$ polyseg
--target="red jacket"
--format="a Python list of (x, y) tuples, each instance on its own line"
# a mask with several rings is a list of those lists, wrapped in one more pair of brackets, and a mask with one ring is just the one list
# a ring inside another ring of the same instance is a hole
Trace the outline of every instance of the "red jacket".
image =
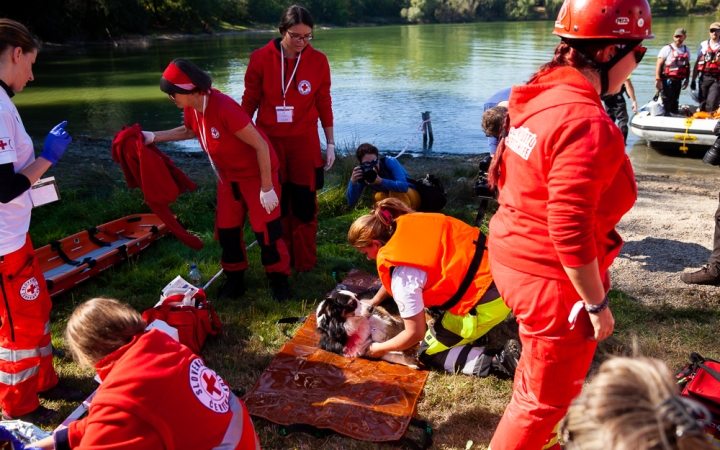
[(201, 358), (160, 330), (151, 330), (106, 357), (96, 365), (97, 372), (103, 381), (92, 401), (87, 418), (70, 424), (68, 434), (70, 448), (88, 450), (118, 449), (149, 450), (173, 449), (177, 450), (244, 449), (259, 449), (259, 443), (251, 421), (243, 403), (235, 396), (215, 372), (206, 367)]
[(148, 205), (178, 239), (191, 248), (198, 251), (203, 247), (202, 241), (197, 237), (187, 232), (178, 222), (168, 205), (176, 200), (178, 195), (187, 191), (193, 192), (196, 188), (196, 184), (174, 165), (173, 161), (153, 144), (147, 146), (143, 143), (142, 128), (136, 124), (131, 127), (125, 127), (115, 135), (112, 145), (112, 157), (115, 162), (120, 164), (129, 187), (134, 188), (139, 187), (142, 191)]
[(622, 133), (606, 114), (598, 94), (586, 78), (573, 68), (561, 67), (552, 70), (529, 85), (513, 87), (509, 106), (510, 128), (501, 165), (499, 208), (490, 223), (490, 258), (521, 271), (559, 279), (568, 279), (562, 266), (580, 267), (597, 258), (602, 275), (620, 251), (623, 241), (614, 227), (635, 202), (637, 193), (632, 167), (626, 154)]
[[(235, 134), (249, 125), (254, 127), (250, 118), (243, 109), (235, 100), (213, 88), (207, 99), (204, 115), (191, 107), (184, 108), (184, 125), (188, 128), (193, 130), (204, 151), (208, 152), (217, 168), (223, 180), (237, 181), (244, 178), (261, 176), (256, 149), (239, 139)], [(270, 141), (262, 131), (258, 130), (268, 146), (271, 166), (271, 171), (277, 171), (279, 166), (278, 159)]]
[[(315, 50), (308, 44), (302, 52), (295, 76), (287, 90), (285, 104), (294, 107), (293, 123), (277, 123), (276, 107), (283, 105), (279, 42), (279, 37), (272, 40), (264, 47), (253, 52), (245, 75), (245, 89), (242, 99), (242, 106), (251, 118), (258, 109), (256, 125), (271, 136), (283, 137), (300, 135), (317, 128), (318, 117), (324, 127), (333, 127), (332, 103), (330, 93), (331, 82), (330, 69), (327, 58), (323, 53)], [(289, 82), (298, 59), (285, 59), (285, 84)]]

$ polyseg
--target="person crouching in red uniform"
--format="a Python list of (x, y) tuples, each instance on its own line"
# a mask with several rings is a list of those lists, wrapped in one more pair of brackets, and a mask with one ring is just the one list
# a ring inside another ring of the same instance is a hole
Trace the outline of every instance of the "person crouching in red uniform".
[(210, 162), (212, 168), (218, 178), (216, 222), (217, 236), (222, 249), (221, 263), (227, 277), (226, 282), (219, 295), (220, 299), (240, 297), (245, 292), (244, 273), (248, 266), (243, 230), (245, 217), (249, 215), (250, 224), (261, 250), (261, 260), (269, 277), (275, 301), (286, 301), (290, 296), (288, 278), (290, 271), (290, 257), (282, 236), (279, 202), (280, 186), (278, 176), (279, 162), (273, 147), (265, 134), (254, 126), (250, 118), (235, 100), (213, 88), (211, 77), (189, 61), (178, 58), (171, 62), (164, 72), (159, 87), (184, 112), (184, 125), (170, 130), (144, 133), (145, 143), (183, 140), (197, 137)]
[(102, 382), (93, 399), (86, 418), (72, 423), (68, 427), (33, 445), (42, 449), (66, 450), (71, 449), (105, 449), (162, 450), (259, 449), (260, 445), (251, 420), (242, 401), (232, 393), (221, 377), (205, 365), (202, 359), (165, 332), (155, 329), (145, 332), (146, 325), (140, 314), (124, 303), (111, 299), (96, 298), (83, 303), (73, 313), (67, 324), (65, 339), (76, 362), (83, 367), (94, 367)]
[(490, 222), (490, 245), (491, 271), (500, 293), (519, 321), (519, 333), (524, 349), (514, 379), (514, 392), (489, 446), (493, 450), (559, 448), (556, 427), (566, 412), (571, 400), (580, 393), (598, 342), (610, 336), (615, 326), (606, 295), (610, 285), (608, 270), (624, 242), (614, 227), (636, 201), (637, 190), (631, 165), (626, 153), (622, 134), (606, 114), (599, 95), (617, 93), (647, 50), (640, 46), (643, 39), (652, 39), (650, 6), (646, 0), (564, 0), (553, 32), (562, 38), (552, 61), (541, 67), (525, 86), (513, 86), (505, 128), (507, 134), (494, 157), (490, 175), (499, 189), (499, 209)]
[[(323, 188), (324, 181), (323, 166), (329, 171), (335, 159), (334, 150), (333, 117), (330, 89), (331, 84), (329, 63), (326, 56), (308, 44), (313, 37), (313, 19), (309, 12), (301, 6), (294, 5), (288, 8), (282, 16), (279, 28), (282, 37), (273, 39), (264, 47), (252, 53), (245, 76), (245, 88), (241, 104), (251, 118), (257, 110), (256, 126), (268, 135), (280, 161), (280, 177), (283, 189), (281, 208), (283, 220), (283, 238), (290, 252), (292, 265), (297, 272), (310, 271), (316, 264), (317, 202), (316, 191)], [(321, 147), (317, 127), (319, 118), (322, 125), (327, 145), (325, 163), (320, 154)]]

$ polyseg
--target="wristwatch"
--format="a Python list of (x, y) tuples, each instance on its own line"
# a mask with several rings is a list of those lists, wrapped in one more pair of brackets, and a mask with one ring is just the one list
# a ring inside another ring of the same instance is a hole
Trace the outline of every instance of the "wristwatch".
[(584, 305), (587, 312), (593, 314), (598, 314), (609, 306), (609, 299), (607, 295), (606, 294), (603, 300), (600, 304), (596, 305), (590, 305), (586, 303)]

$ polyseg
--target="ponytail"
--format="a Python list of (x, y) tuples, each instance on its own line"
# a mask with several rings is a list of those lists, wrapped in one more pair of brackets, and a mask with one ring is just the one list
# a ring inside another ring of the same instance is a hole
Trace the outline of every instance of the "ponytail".
[(374, 240), (378, 240), (384, 244), (388, 242), (394, 233), (396, 228), (396, 219), (401, 216), (406, 214), (415, 213), (415, 211), (396, 198), (387, 198), (375, 203), (371, 213), (364, 215), (354, 221), (348, 233), (348, 241), (354, 247), (359, 249), (371, 245)]

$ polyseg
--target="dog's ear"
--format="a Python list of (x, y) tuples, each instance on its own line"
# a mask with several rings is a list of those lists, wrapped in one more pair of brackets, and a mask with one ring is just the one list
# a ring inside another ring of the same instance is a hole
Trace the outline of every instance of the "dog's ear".
[(344, 354), (344, 348), (347, 341), (347, 336), (343, 324), (331, 319), (327, 322), (327, 326), (322, 330), (318, 330), (321, 332), (320, 347), (327, 351), (342, 355)]

